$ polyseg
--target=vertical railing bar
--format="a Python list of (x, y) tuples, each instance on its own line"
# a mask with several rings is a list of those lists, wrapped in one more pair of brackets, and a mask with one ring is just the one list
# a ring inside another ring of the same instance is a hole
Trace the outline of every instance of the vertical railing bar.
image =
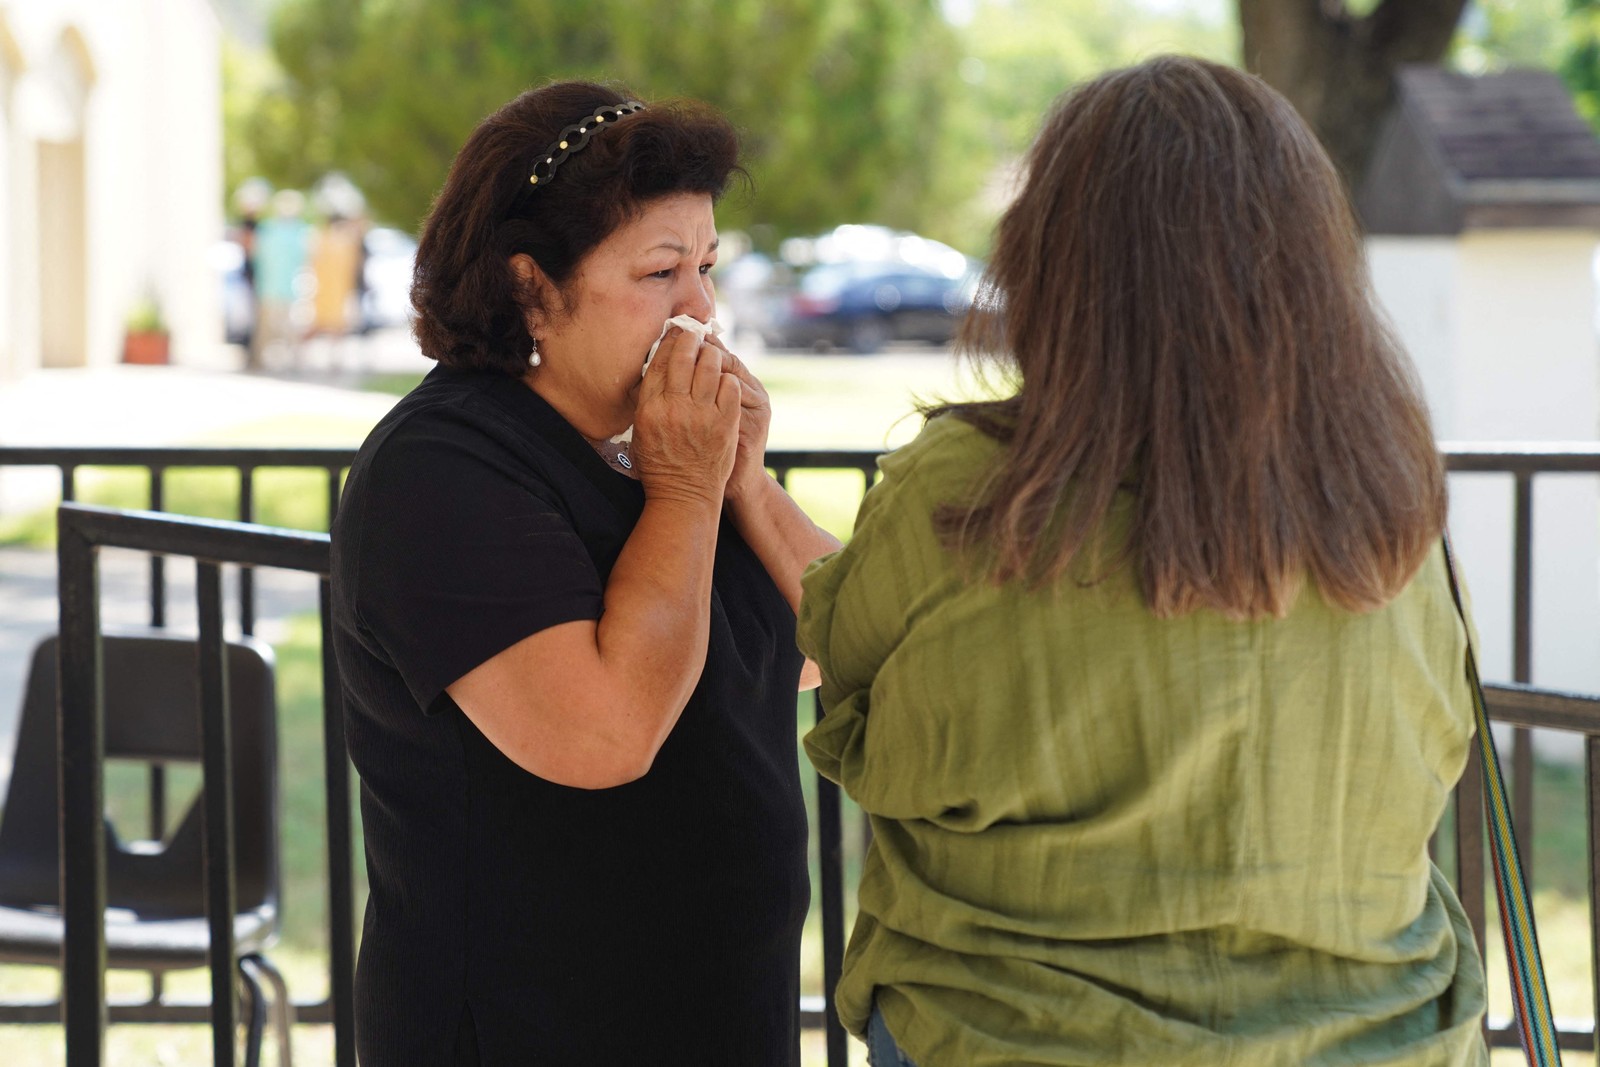
[(873, 487), (878, 471), (875, 458), (871, 463), (865, 464), (858, 468), (863, 475), (864, 483), (863, 495)]
[[(166, 768), (164, 763), (152, 762), (148, 769), (148, 812), (149, 836), (152, 841), (164, 840), (166, 832)], [(160, 553), (149, 553), (149, 567), (150, 625), (154, 628), (164, 628), (166, 624), (166, 609), (165, 556)], [(165, 512), (165, 465), (151, 463), (147, 467), (149, 478), (148, 504), (151, 511)], [(164, 996), (164, 971), (154, 970), (150, 972), (151, 1000), (158, 1001)]]
[(330, 989), (337, 1067), (356, 1067), (353, 1012), (355, 948), (352, 820), (348, 758), (344, 728), (343, 692), (333, 646), (332, 600), (329, 579), (322, 577), (320, 587), (327, 836), (327, 858), (329, 882)]
[[(816, 777), (817, 790), (823, 961), (823, 982), (826, 1059), (828, 1067), (848, 1067), (848, 1038), (838, 1016), (835, 1000), (844, 954), (844, 926), (842, 848), (842, 814), (838, 787), (818, 773)], [(813, 691), (815, 720), (819, 723), (825, 715), (819, 691)]]
[(343, 468), (336, 465), (326, 468), (328, 477), (327, 492), (327, 530), (331, 532), (338, 509), (341, 493), (341, 477)]
[[(239, 584), (239, 608), (241, 632), (246, 635), (253, 635), (255, 618), (254, 569), (248, 565), (240, 565), (238, 570)], [(255, 502), (253, 485), (254, 467), (242, 463), (238, 468), (239, 478), (239, 495), (238, 516), (239, 522), (255, 522)]]
[[(1485, 894), (1485, 796), (1481, 767), (1475, 759), (1468, 759), (1455, 792), (1456, 804), (1456, 824), (1457, 890), (1460, 901), (1467, 915), (1482, 957), (1487, 961)], [(1486, 1035), (1488, 1026), (1486, 1016), (1482, 1025)]]
[(235, 955), (234, 920), (237, 911), (235, 877), (234, 790), (226, 644), (223, 633), (223, 600), (220, 564), (196, 561), (199, 640), (200, 727), (203, 775), (204, 880), (209, 937), (213, 1063), (217, 1067), (231, 1067), (235, 1063), (238, 1003), (234, 978)]
[(63, 502), (73, 502), (76, 498), (76, 464), (65, 463), (60, 466), (61, 478), (61, 494)]
[[(152, 627), (161, 628), (166, 625), (166, 615), (165, 556), (159, 553), (150, 553), (150, 615)], [(165, 467), (157, 463), (148, 466), (149, 476), (149, 510), (159, 512), (165, 511)]]
[(64, 929), (62, 994), (67, 1066), (98, 1067), (103, 1063), (106, 1017), (105, 984), (106, 953), (104, 925), (106, 902), (105, 840), (103, 785), (104, 741), (102, 652), (99, 633), (97, 548), (63, 516), (58, 522), (59, 641), (58, 650), (59, 801), (60, 811), (61, 901)]
[(1589, 871), (1589, 898), (1591, 925), (1590, 951), (1592, 988), (1591, 993), (1596, 1025), (1593, 1036), (1592, 1050), (1600, 1063), (1600, 736), (1590, 734), (1585, 738), (1585, 781), (1587, 796), (1587, 818), (1586, 823)]
[[(1515, 483), (1514, 540), (1513, 680), (1522, 684), (1531, 681), (1532, 618), (1532, 582), (1533, 474), (1528, 471), (1518, 471)], [(1512, 757), (1512, 818), (1523, 846), (1521, 857), (1528, 884), (1533, 884), (1535, 867), (1534, 758), (1530, 729), (1518, 727), (1513, 732)]]
[[(165, 838), (167, 817), (166, 812), (166, 768), (164, 763), (158, 761), (148, 764), (148, 823), (150, 840), (159, 842)], [(165, 557), (158, 553), (150, 553), (150, 568), (151, 627), (165, 627), (166, 593), (164, 567)], [(165, 466), (151, 463), (148, 468), (149, 478), (149, 510), (159, 512), (165, 511)], [(162, 971), (151, 971), (150, 975), (152, 986), (151, 1000), (160, 1000), (163, 993), (164, 980)]]

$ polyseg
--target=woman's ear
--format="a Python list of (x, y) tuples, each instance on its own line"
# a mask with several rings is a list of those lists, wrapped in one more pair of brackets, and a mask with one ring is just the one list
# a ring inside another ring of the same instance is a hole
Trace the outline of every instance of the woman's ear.
[(540, 324), (548, 318), (548, 310), (558, 305), (556, 288), (533, 259), (527, 253), (519, 253), (508, 258), (508, 264), (517, 280), (517, 297), (531, 323)]

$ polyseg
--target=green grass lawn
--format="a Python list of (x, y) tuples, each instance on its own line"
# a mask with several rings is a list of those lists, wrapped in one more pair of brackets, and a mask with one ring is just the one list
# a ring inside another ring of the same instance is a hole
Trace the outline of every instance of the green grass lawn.
[[(317, 999), (326, 992), (326, 885), (321, 774), (320, 636), (314, 615), (291, 619), (272, 634), (278, 659), (284, 832), (284, 926), (282, 942), (274, 952), (297, 999)], [(909, 440), (920, 423), (912, 414), (917, 401), (974, 394), (979, 386), (941, 354), (906, 351), (879, 358), (767, 356), (754, 364), (774, 395), (773, 447), (881, 448)], [(1585, 1019), (1591, 1012), (1584, 782), (1581, 768), (1541, 764), (1536, 785), (1537, 827), (1532, 844), (1538, 916), (1557, 1015)], [(256, 476), (258, 520), (303, 529), (326, 529), (325, 474), (266, 470)], [(108, 1063), (193, 1064), (209, 1058), (209, 1035), (199, 1027), (121, 1026), (112, 1032)], [(848, 532), (863, 483), (855, 472), (795, 472), (790, 487), (808, 511), (841, 536)], [(167, 477), (167, 505), (174, 512), (232, 518), (237, 512), (237, 477), (227, 472), (173, 470)], [(366, 427), (288, 420), (281, 424), (253, 424), (207, 444), (357, 444)], [(63, 1061), (59, 1027), (0, 1027), (0, 1059), (9, 1067), (43, 1067)], [(80, 499), (117, 506), (146, 507), (149, 481), (142, 473), (86, 470), (80, 474)], [(56, 991), (54, 970), (0, 965), (0, 999), (47, 997)], [(113, 819), (137, 820), (142, 798), (142, 777), (113, 768), (106, 784)], [(845, 802), (847, 915), (852, 915), (862, 849), (859, 811)], [(47, 545), (54, 530), (49, 510), (7, 520), (0, 531), (13, 542)], [(331, 1061), (331, 1038), (326, 1026), (297, 1028), (295, 1052), (306, 1065)], [(803, 984), (807, 993), (821, 991), (820, 922), (815, 910), (805, 932)], [(1491, 925), (1489, 950), (1493, 1015), (1510, 1011), (1498, 934)], [(114, 974), (108, 985), (114, 998), (140, 997), (147, 988), (140, 975)], [(207, 991), (205, 972), (192, 972), (170, 984), (179, 996), (203, 999)], [(820, 1034), (806, 1036), (807, 1065), (823, 1064)], [(802, 733), (812, 722), (811, 697), (800, 698), (798, 724)], [(174, 792), (195, 786), (193, 772), (174, 775)], [(803, 765), (802, 780), (810, 801), (815, 791), (814, 775)], [(383, 389), (402, 393), (408, 382), (385, 380)], [(1515, 1053), (1496, 1053), (1496, 1065), (1515, 1063)], [(1592, 1057), (1568, 1055), (1567, 1064), (1593, 1063)], [(860, 1045), (853, 1045), (853, 1062), (865, 1062)]]

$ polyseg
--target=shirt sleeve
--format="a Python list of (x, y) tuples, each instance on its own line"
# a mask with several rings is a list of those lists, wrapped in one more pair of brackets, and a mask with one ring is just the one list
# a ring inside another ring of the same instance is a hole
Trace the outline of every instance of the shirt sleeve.
[(851, 540), (842, 549), (812, 564), (802, 578), (803, 593), (797, 625), (797, 638), (802, 650), (819, 665), (822, 675), (821, 698), (827, 714), (803, 740), (807, 754), (820, 773), (839, 784), (853, 798), (878, 814), (897, 814), (907, 800), (882, 788), (895, 777), (873, 774), (886, 753), (868, 751), (868, 721), (879, 676), (909, 634), (916, 610), (938, 596), (950, 569), (950, 558), (933, 531), (933, 511), (941, 494), (920, 476), (923, 457), (953, 429), (936, 420), (915, 443), (879, 462), (883, 478), (865, 494)]
[(420, 708), (431, 713), (446, 687), (495, 655), (537, 631), (569, 621), (600, 618), (603, 607), (603, 582), (555, 490), (500, 443), (468, 426), (416, 418), (382, 445), (368, 471), (361, 501), (356, 608), (361, 622), (397, 668)]

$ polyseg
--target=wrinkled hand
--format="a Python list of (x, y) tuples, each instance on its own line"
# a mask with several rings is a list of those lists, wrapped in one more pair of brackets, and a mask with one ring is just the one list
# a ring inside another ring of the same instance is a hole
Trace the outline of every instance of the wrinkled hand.
[(729, 355), (717, 345), (701, 343), (694, 335), (675, 327), (663, 342), (642, 383), (635, 414), (632, 456), (647, 497), (719, 504), (734, 466), (740, 436), (741, 380), (724, 365)]
[(740, 383), (740, 416), (736, 456), (725, 494), (731, 500), (766, 478), (765, 456), (772, 413), (770, 398), (764, 386), (752, 372), (715, 337), (708, 337), (706, 341), (722, 350), (724, 373), (733, 375)]

